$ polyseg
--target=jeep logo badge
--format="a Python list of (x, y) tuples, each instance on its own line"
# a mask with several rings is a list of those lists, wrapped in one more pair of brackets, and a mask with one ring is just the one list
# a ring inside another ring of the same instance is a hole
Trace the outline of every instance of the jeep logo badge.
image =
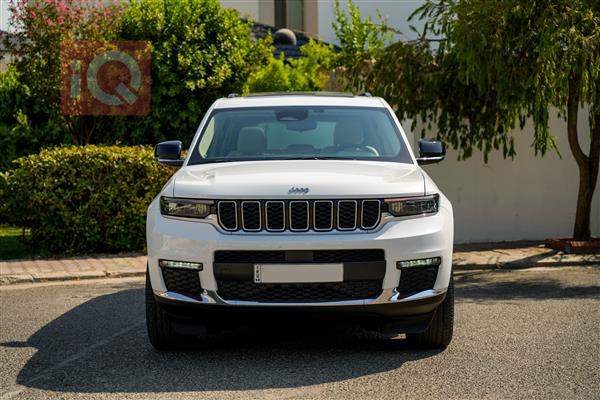
[(310, 189), (309, 188), (305, 188), (293, 187), (289, 189), (288, 194), (291, 195), (303, 195), (308, 193)]

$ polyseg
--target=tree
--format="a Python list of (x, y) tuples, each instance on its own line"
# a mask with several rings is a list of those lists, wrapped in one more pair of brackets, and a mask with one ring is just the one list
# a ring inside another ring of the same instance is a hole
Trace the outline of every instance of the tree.
[[(590, 222), (593, 193), (597, 183), (600, 159), (600, 3), (596, 0), (542, 0), (527, 2), (516, 0), (429, 0), (412, 15), (427, 20), (420, 39), (410, 42), (398, 42), (387, 48), (368, 78), (371, 91), (389, 98), (400, 117), (419, 117), (438, 126), (440, 137), (459, 150), (459, 158), (471, 157), (473, 148), (481, 150), (485, 157), (493, 150), (502, 150), (504, 157), (514, 157), (515, 151), (511, 130), (518, 124), (522, 129), (527, 119), (532, 119), (534, 127), (533, 147), (536, 154), (544, 155), (549, 150), (556, 150), (555, 137), (549, 130), (548, 119), (553, 106), (567, 122), (567, 134), (571, 150), (579, 169), (579, 188), (573, 236), (577, 240), (590, 240)], [(584, 151), (578, 139), (577, 118), (581, 106), (589, 108), (590, 147)]]
[(326, 90), (329, 77), (329, 72), (333, 67), (337, 58), (331, 46), (327, 46), (310, 39), (308, 43), (299, 49), (303, 56), (297, 59), (285, 59), (283, 53), (277, 59), (271, 54), (267, 65), (251, 74), (246, 83), (245, 93), (260, 92), (299, 91), (317, 91)]
[(222, 7), (217, 0), (133, 0), (123, 13), (120, 38), (128, 40), (146, 40), (152, 43), (152, 107), (149, 115), (140, 119), (122, 118), (124, 136), (109, 139), (114, 142), (119, 139), (126, 143), (152, 143), (174, 137), (190, 142), (204, 113), (216, 99), (233, 92), (241, 93), (250, 74), (266, 65), (271, 52), (265, 40), (253, 40), (250, 35), (251, 23), (242, 21), (236, 11)]

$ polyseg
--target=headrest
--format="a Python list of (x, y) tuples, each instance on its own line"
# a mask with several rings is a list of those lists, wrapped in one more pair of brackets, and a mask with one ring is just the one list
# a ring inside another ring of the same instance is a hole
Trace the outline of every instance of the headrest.
[(361, 122), (353, 119), (346, 119), (337, 122), (334, 133), (334, 145), (348, 146), (361, 145), (364, 143), (365, 136), (363, 126)]
[(244, 155), (252, 155), (259, 154), (263, 153), (266, 149), (266, 138), (265, 133), (263, 129), (258, 127), (245, 127), (240, 130), (238, 138), (237, 147), (237, 151)]

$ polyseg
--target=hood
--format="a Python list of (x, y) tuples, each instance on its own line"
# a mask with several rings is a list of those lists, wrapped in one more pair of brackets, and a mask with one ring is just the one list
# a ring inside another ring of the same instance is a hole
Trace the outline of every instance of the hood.
[[(259, 199), (314, 198), (339, 198), (388, 197), (424, 194), (424, 177), (419, 167), (411, 164), (347, 160), (278, 160), (276, 161), (258, 161), (236, 162), (187, 166), (176, 173), (173, 182), (173, 196), (178, 197)], [(295, 194), (289, 193), (291, 188), (298, 188)]]

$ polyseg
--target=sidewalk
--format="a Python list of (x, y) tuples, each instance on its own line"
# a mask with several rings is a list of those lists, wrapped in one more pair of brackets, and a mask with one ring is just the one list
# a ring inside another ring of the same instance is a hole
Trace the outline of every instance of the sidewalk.
[[(0, 285), (40, 282), (105, 278), (138, 277), (144, 276), (146, 267), (146, 256), (138, 254), (125, 254), (121, 255), (99, 256), (80, 258), (69, 258), (65, 259), (0, 261)], [(512, 269), (538, 267), (582, 266), (600, 266), (600, 254), (592, 255), (579, 255), (563, 254), (534, 243), (497, 243), (493, 244), (469, 245), (456, 245), (453, 260), (455, 270), (504, 269)]]

